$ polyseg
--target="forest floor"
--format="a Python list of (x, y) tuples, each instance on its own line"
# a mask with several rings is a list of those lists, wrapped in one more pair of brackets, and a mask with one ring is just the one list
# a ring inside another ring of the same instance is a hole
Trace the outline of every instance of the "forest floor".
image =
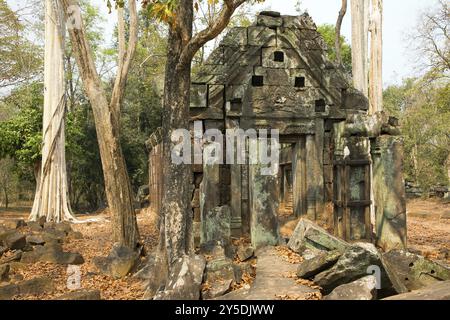
[[(73, 229), (82, 233), (84, 237), (79, 240), (71, 239), (65, 242), (63, 246), (65, 251), (78, 252), (84, 257), (85, 262), (81, 267), (81, 285), (83, 289), (96, 289), (101, 291), (102, 300), (131, 300), (142, 299), (144, 292), (140, 281), (132, 277), (116, 280), (96, 272), (92, 259), (99, 256), (107, 256), (112, 246), (110, 222), (107, 211), (99, 214), (78, 216), (82, 219), (98, 218), (99, 222), (79, 224), (73, 225)], [(427, 200), (418, 199), (409, 201), (407, 205), (408, 221), (408, 243), (409, 249), (434, 260), (439, 260), (450, 264), (450, 219), (444, 217), (450, 215), (450, 203), (439, 200)], [(40, 296), (25, 296), (20, 299), (53, 299), (70, 291), (66, 288), (67, 274), (67, 267), (48, 263), (39, 263), (23, 265), (16, 272), (26, 280), (41, 276), (46, 276), (52, 278), (56, 285), (56, 290)], [(147, 210), (143, 210), (138, 215), (138, 222), (141, 238), (145, 246), (146, 252), (151, 252), (157, 243), (158, 232), (156, 226), (156, 216)], [(0, 220), (5, 219), (18, 218), (27, 219), (30, 209), (26, 207), (9, 209), (8, 211), (0, 209)], [(284, 237), (289, 237), (297, 225), (297, 220), (284, 219), (281, 228), (281, 232)]]
[[(83, 256), (85, 263), (81, 265), (81, 288), (89, 290), (100, 290), (102, 299), (107, 300), (135, 300), (142, 299), (144, 293), (144, 289), (140, 281), (130, 276), (117, 280), (111, 277), (98, 273), (93, 263), (93, 258), (101, 256), (106, 257), (112, 249), (111, 228), (111, 223), (108, 216), (108, 212), (103, 212), (99, 214), (82, 215), (77, 216), (80, 220), (96, 218), (99, 222), (76, 224), (72, 224), (72, 229), (83, 234), (83, 239), (66, 239), (63, 244), (64, 251), (77, 252)], [(27, 264), (20, 267), (16, 272), (26, 280), (32, 279), (38, 277), (49, 277), (54, 281), (56, 290), (40, 296), (22, 296), (21, 299), (37, 299), (41, 300), (54, 299), (61, 295), (70, 292), (67, 288), (67, 266), (59, 265), (48, 263), (39, 262), (32, 264)], [(144, 211), (137, 215), (140, 234), (147, 252), (151, 251), (157, 243), (158, 232), (155, 226), (155, 216)], [(3, 218), (16, 218), (27, 219), (30, 208), (14, 208), (7, 211), (0, 211), (0, 223)]]

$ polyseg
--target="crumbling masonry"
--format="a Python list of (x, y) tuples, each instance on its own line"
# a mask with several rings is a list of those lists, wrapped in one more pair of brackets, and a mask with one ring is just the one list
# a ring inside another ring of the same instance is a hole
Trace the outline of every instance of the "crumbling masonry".
[[(191, 121), (201, 121), (204, 131), (213, 128), (223, 132), (227, 129), (278, 129), (280, 133), (281, 152), (279, 173), (277, 177), (262, 175), (259, 165), (192, 165), (195, 189), (192, 204), (197, 244), (225, 238), (250, 235), (254, 247), (279, 244), (278, 209), (292, 208), (292, 213), (329, 226), (336, 235), (348, 241), (372, 241), (385, 250), (405, 248), (406, 244), (406, 215), (404, 183), (402, 173), (402, 142), (396, 121), (383, 114), (368, 115), (368, 99), (361, 93), (353, 89), (345, 73), (325, 57), (326, 46), (313, 21), (307, 14), (300, 16), (282, 16), (275, 12), (261, 12), (253, 26), (232, 28), (207, 61), (193, 77), (191, 100)], [(156, 133), (149, 141), (150, 150), (150, 197), (152, 209), (159, 211), (162, 197), (162, 171), (160, 139)]]

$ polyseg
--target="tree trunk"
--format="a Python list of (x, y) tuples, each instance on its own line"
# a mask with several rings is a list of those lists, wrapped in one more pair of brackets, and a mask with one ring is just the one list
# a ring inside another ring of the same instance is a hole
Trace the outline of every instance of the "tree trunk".
[(45, 0), (45, 29), (44, 98), (43, 131), (42, 166), (34, 203), (29, 220), (35, 220), (43, 216), (49, 221), (76, 221), (71, 211), (68, 192), (65, 152), (65, 111), (66, 105), (64, 71), (64, 32), (65, 24), (59, 0)]
[(383, 12), (383, 0), (372, 0), (371, 23), (371, 54), (370, 58), (369, 97), (370, 106), (369, 113), (372, 114), (383, 110), (383, 93), (382, 70), (383, 43), (382, 36)]
[(347, 11), (347, 0), (342, 0), (342, 6), (337, 20), (336, 27), (335, 49), (336, 51), (336, 61), (338, 65), (342, 65), (342, 61), (341, 46), (342, 45), (341, 40), (341, 31), (342, 23)]
[(354, 87), (359, 90), (367, 96), (368, 96), (368, 39), (369, 17), (369, 0), (351, 0), (352, 30), (352, 59), (353, 81)]
[[(177, 165), (172, 162), (171, 155), (174, 145), (171, 139), (172, 133), (179, 128), (189, 130), (189, 121), (190, 117), (189, 110), (191, 71), (191, 64), (180, 65), (179, 63), (185, 44), (179, 32), (171, 27), (168, 40), (168, 59), (166, 67), (163, 114), (163, 147), (164, 179), (161, 228), (164, 228), (165, 246), (169, 266), (179, 258), (193, 250), (192, 235), (190, 228), (193, 219), (191, 207), (192, 179), (191, 166), (186, 164)], [(181, 22), (188, 35), (189, 39), (192, 35), (193, 8), (192, 0), (182, 0), (176, 15), (182, 17)]]
[[(118, 123), (117, 104), (111, 106), (108, 102), (105, 90), (96, 69), (92, 51), (79, 16), (73, 16), (81, 14), (77, 0), (62, 0), (66, 17), (72, 21), (79, 21), (79, 25), (69, 28), (69, 32), (75, 57), (77, 62), (83, 85), (92, 107), (98, 140), (105, 183), (106, 195), (112, 217), (113, 235), (113, 241), (133, 249), (137, 246), (139, 237), (133, 199), (133, 194), (120, 142)], [(115, 92), (113, 96), (120, 101), (119, 96), (124, 92)], [(134, 0), (130, 0), (130, 7), (135, 4)], [(124, 88), (126, 80), (119, 87)]]

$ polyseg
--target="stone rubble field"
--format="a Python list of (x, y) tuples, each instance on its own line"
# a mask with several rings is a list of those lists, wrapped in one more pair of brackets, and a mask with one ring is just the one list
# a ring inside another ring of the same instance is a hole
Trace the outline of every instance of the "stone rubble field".
[[(441, 217), (411, 217), (409, 222), (410, 230), (410, 251), (395, 250), (387, 253), (382, 253), (370, 243), (348, 243), (331, 235), (319, 226), (305, 219), (295, 222), (295, 230), (289, 234), (289, 240), (277, 247), (269, 247), (255, 250), (247, 239), (235, 239), (230, 243), (213, 241), (202, 245), (194, 254), (178, 261), (173, 270), (186, 285), (181, 288), (176, 281), (163, 288), (155, 275), (159, 274), (152, 253), (157, 244), (156, 216), (144, 212), (138, 215), (143, 250), (140, 255), (122, 247), (113, 245), (110, 236), (110, 223), (105, 213), (99, 216), (99, 222), (79, 224), (32, 222), (27, 223), (22, 219), (9, 218), (0, 223), (0, 300), (22, 299), (59, 300), (117, 300), (156, 299), (291, 300), (364, 300), (387, 299), (450, 299), (450, 274), (448, 249), (450, 233), (446, 231), (450, 224), (449, 220)], [(80, 289), (68, 289), (68, 280), (73, 279), (69, 266), (80, 267)], [(439, 245), (439, 250), (429, 245)]]

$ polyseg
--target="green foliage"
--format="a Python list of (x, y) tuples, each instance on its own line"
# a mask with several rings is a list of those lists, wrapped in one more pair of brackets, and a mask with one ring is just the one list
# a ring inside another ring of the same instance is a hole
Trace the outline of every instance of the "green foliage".
[(15, 111), (15, 115), (9, 119), (0, 123), (0, 159), (8, 156), (14, 159), (19, 169), (27, 173), (27, 168), (32, 167), (39, 159), (42, 140), (42, 117), (43, 95), (43, 85), (40, 83), (33, 83), (30, 85), (21, 87), (15, 90), (7, 97), (2, 102), (3, 108), (8, 108)]
[(77, 210), (94, 210), (100, 207), (105, 202), (103, 175), (97, 137), (92, 112), (90, 106), (87, 101), (82, 100), (79, 105), (67, 115), (66, 138), (66, 156), (69, 176), (70, 196), (73, 208)]
[(28, 41), (24, 35), (25, 29), (17, 14), (11, 10), (5, 0), (0, 0), (0, 59), (1, 63), (0, 68), (0, 88), (3, 87), (16, 85), (32, 78), (40, 69), (42, 64), (41, 49)]
[(414, 83), (415, 83), (415, 79), (409, 78), (410, 79), (405, 79), (401, 85), (392, 85), (386, 88), (383, 93), (383, 107), (385, 111), (389, 113), (389, 114), (398, 118), (405, 112), (406, 108), (412, 104)]
[[(328, 59), (334, 62), (336, 61), (336, 56), (335, 41), (336, 35), (335, 26), (331, 24), (325, 24), (318, 26), (318, 31), (323, 37), (328, 48), (327, 55)], [(342, 57), (343, 65), (346, 71), (350, 73), (352, 69), (351, 47), (345, 38), (346, 37), (341, 36), (341, 53)]]
[(386, 89), (384, 95), (384, 104), (387, 111), (401, 119), (402, 132), (405, 140), (405, 170), (406, 178), (419, 184), (424, 190), (428, 190), (433, 186), (441, 184), (449, 184), (447, 172), (450, 156), (450, 83), (432, 83), (426, 82), (421, 79), (407, 79), (401, 86), (391, 86)]

